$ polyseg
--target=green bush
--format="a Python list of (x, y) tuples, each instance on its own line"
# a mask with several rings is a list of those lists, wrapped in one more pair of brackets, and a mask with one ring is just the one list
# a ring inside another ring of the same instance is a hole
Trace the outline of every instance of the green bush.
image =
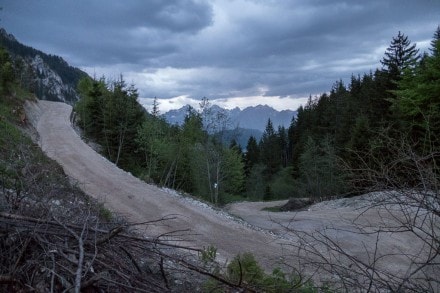
[(258, 284), (262, 280), (264, 276), (264, 272), (255, 259), (252, 253), (244, 253), (236, 256), (228, 266), (227, 271), (228, 279), (237, 284)]
[(215, 261), (217, 253), (217, 248), (214, 246), (210, 245), (202, 250), (200, 256), (201, 260), (206, 264), (206, 263), (210, 263)]
[[(289, 275), (285, 273), (279, 268), (274, 269), (271, 274), (266, 274), (255, 259), (252, 253), (244, 253), (236, 256), (230, 263), (227, 268), (226, 276), (224, 276), (227, 281), (240, 287), (246, 290), (247, 289), (258, 292), (277, 293), (291, 293), (295, 292), (304, 293), (314, 293), (319, 291), (310, 281), (305, 282), (298, 276), (293, 274)], [(205, 292), (223, 292), (227, 291), (221, 283), (212, 279), (205, 283), (204, 288)], [(324, 288), (322, 292), (328, 292), (327, 288)]]

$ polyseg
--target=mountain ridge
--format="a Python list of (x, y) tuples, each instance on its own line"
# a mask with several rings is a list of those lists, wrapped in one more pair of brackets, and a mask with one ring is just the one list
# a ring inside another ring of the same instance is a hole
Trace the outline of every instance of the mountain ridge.
[(44, 100), (60, 101), (72, 104), (79, 100), (79, 96), (76, 90), (77, 83), (82, 78), (88, 76), (88, 74), (77, 68), (71, 66), (61, 57), (54, 55), (47, 54), (39, 50), (21, 43), (11, 34), (7, 32), (4, 28), (0, 28), (0, 45), (6, 49), (12, 58), (14, 62), (18, 65), (20, 69), (17, 73), (21, 86), (34, 93), (39, 99)]
[[(214, 104), (209, 109), (214, 114), (220, 112), (220, 111), (226, 114), (229, 120), (230, 128), (254, 129), (263, 132), (270, 118), (272, 123), (275, 128), (281, 126), (288, 128), (292, 120), (296, 115), (296, 111), (286, 110), (278, 111), (267, 105), (259, 105), (247, 107), (242, 110), (238, 107), (231, 109), (226, 109)], [(165, 120), (171, 124), (175, 124), (182, 125), (185, 117), (190, 106), (186, 105), (178, 109), (170, 110), (161, 115), (165, 118)]]

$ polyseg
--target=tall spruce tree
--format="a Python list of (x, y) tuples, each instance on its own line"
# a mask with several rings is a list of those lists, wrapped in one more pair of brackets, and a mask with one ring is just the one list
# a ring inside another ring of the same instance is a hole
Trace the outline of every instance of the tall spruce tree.
[(418, 54), (419, 50), (416, 48), (416, 44), (411, 44), (410, 40), (404, 34), (399, 31), (397, 36), (392, 39), (390, 46), (386, 49), (385, 56), (381, 61), (383, 68), (386, 72), (390, 73), (393, 78), (397, 79), (400, 74), (406, 69), (415, 66), (420, 57)]
[(401, 80), (398, 83), (398, 89), (392, 92), (397, 96), (393, 100), (393, 109), (401, 120), (403, 120), (405, 129), (410, 132), (413, 140), (424, 143), (424, 148), (429, 147), (430, 149), (433, 144), (438, 145), (440, 129), (440, 38), (440, 30), (438, 27), (432, 40), (430, 50), (433, 55), (426, 55), (420, 63), (415, 68), (406, 68), (403, 72)]
[(258, 144), (255, 138), (256, 137), (250, 136), (247, 143), (245, 156), (245, 173), (248, 177), (254, 165), (259, 163), (260, 159), (260, 152)]
[(281, 148), (280, 148), (278, 136), (274, 129), (272, 122), (269, 118), (266, 127), (259, 144), (260, 152), (260, 159), (262, 163), (266, 166), (266, 175), (269, 180), (278, 170), (281, 165)]

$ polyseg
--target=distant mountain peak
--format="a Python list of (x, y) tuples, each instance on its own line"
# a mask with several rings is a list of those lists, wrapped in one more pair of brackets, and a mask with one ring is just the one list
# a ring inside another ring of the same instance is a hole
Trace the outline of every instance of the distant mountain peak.
[(8, 33), (4, 28), (0, 28), (0, 35), (7, 39), (11, 41), (13, 41), (17, 42), (16, 37), (15, 39), (14, 35)]
[[(268, 119), (271, 119), (274, 127), (283, 126), (287, 127), (290, 125), (292, 118), (296, 115), (296, 111), (288, 110), (278, 111), (267, 105), (259, 105), (247, 107), (242, 110), (238, 107), (228, 110), (214, 104), (210, 108), (213, 113), (221, 111), (227, 114), (233, 128), (234, 127), (238, 127), (248, 129), (254, 129), (262, 131), (265, 129)], [(184, 106), (179, 109), (171, 110), (163, 114), (168, 123), (182, 125), (187, 111), (188, 106)]]

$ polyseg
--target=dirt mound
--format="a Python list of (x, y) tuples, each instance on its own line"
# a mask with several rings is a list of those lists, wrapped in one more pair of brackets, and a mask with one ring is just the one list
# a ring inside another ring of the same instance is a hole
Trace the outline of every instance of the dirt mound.
[(290, 198), (286, 204), (280, 207), (280, 210), (283, 211), (296, 211), (301, 210), (313, 204), (313, 200), (312, 200), (309, 198)]

